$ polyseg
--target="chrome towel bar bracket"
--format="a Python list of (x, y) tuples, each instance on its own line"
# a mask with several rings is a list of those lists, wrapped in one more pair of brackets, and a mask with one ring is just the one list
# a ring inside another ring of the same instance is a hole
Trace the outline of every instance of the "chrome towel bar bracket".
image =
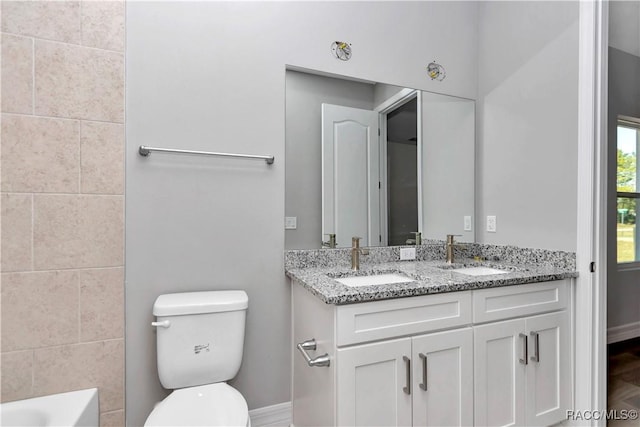
[(310, 367), (326, 367), (330, 366), (330, 359), (328, 353), (318, 356), (312, 359), (307, 352), (307, 350), (316, 350), (316, 343), (315, 339), (311, 339), (297, 344), (297, 348), (301, 353)]
[(139, 146), (138, 152), (140, 156), (147, 157), (152, 152), (171, 153), (178, 154), (199, 155), (210, 156), (227, 157), (249, 159), (263, 160), (269, 165), (274, 163), (274, 156), (241, 154), (200, 151), (173, 149), (145, 146)]

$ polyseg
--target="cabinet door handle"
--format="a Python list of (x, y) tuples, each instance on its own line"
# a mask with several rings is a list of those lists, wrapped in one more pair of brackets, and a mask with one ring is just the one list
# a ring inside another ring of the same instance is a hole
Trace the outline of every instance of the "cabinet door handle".
[(409, 395), (411, 394), (411, 360), (407, 356), (403, 356), (403, 360), (406, 364), (406, 385), (407, 386), (403, 387), (403, 392)]
[(539, 363), (539, 334), (536, 332), (531, 332), (530, 334), (533, 340), (534, 346), (534, 353), (531, 357), (530, 360), (534, 362)]
[(422, 382), (419, 386), (422, 390), (427, 391), (427, 357), (424, 353), (419, 353), (419, 356), (422, 361), (422, 367), (423, 371)]
[(523, 341), (523, 349), (522, 347), (523, 353), (523, 357), (519, 358), (519, 363), (527, 365), (528, 363), (528, 337), (525, 333), (520, 333), (519, 336)]

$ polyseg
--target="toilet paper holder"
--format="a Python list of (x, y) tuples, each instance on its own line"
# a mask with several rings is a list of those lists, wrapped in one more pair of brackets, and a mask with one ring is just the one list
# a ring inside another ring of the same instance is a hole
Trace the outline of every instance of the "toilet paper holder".
[(312, 358), (310, 356), (307, 352), (307, 350), (316, 350), (317, 347), (315, 339), (311, 339), (297, 344), (297, 348), (301, 353), (310, 367), (326, 367), (330, 366), (330, 359), (328, 353)]

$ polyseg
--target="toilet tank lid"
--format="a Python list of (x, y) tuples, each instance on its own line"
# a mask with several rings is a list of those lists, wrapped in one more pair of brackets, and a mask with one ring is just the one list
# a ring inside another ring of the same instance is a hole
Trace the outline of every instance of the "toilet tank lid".
[(248, 308), (248, 295), (243, 291), (236, 290), (232, 291), (212, 291), (180, 293), (168, 294), (160, 295), (156, 300), (153, 307), (153, 314), (156, 316), (166, 316), (181, 315), (198, 314), (244, 310)]

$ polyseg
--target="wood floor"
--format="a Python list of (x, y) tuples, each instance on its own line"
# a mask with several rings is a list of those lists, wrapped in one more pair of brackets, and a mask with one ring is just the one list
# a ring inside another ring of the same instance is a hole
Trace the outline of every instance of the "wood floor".
[[(640, 411), (640, 338), (637, 338), (617, 343), (610, 344), (608, 349), (609, 353), (608, 400), (608, 409), (620, 411), (623, 410), (633, 410)], [(607, 426), (618, 427), (636, 427), (640, 426), (640, 420), (612, 420), (608, 422)]]

